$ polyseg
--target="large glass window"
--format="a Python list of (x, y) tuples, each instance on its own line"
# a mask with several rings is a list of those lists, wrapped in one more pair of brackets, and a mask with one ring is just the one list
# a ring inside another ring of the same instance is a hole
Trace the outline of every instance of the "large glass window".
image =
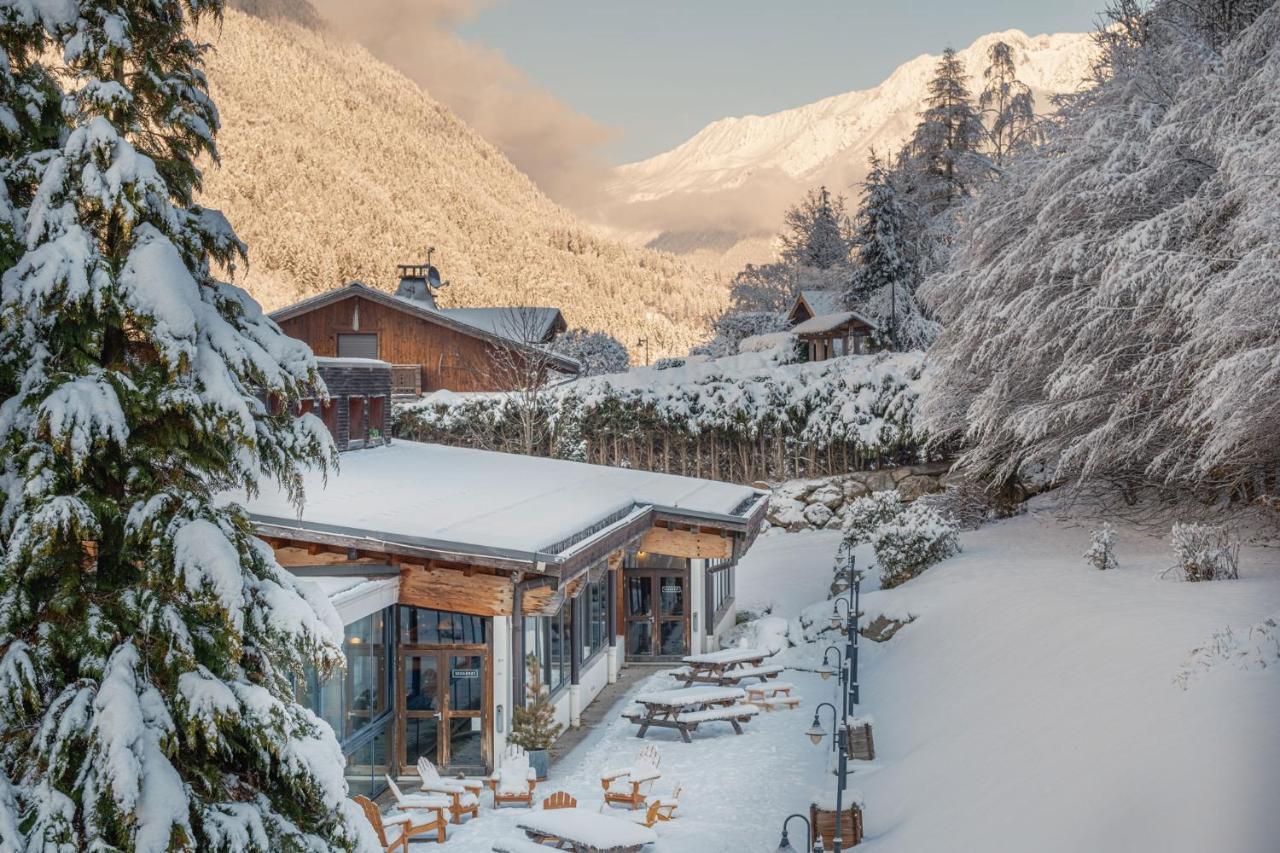
[(582, 661), (586, 661), (603, 648), (607, 641), (607, 577), (602, 573), (599, 579), (589, 583), (577, 600), (581, 630), (580, 641)]
[(345, 773), (351, 795), (362, 795), (372, 798), (376, 797), (385, 786), (384, 775), (390, 772), (389, 758), (390, 752), (390, 733), (393, 720), (388, 717), (363, 732), (357, 746), (350, 748), (346, 757)]
[(711, 621), (707, 627), (710, 632), (711, 625), (734, 596), (734, 566), (732, 562), (725, 561), (720, 563), (709, 564), (708, 569), (710, 580), (709, 588), (710, 594), (710, 600), (708, 604), (708, 612), (711, 617)]
[(371, 614), (346, 626), (344, 630), (344, 647), (346, 666), (322, 681), (315, 671), (309, 669), (298, 691), (299, 700), (330, 725), (340, 740), (346, 740), (389, 711), (388, 667), (390, 650), (387, 644), (387, 624), (390, 610)]
[(554, 690), (561, 684), (568, 680), (568, 665), (572, 651), (569, 644), (569, 633), (565, 615), (568, 609), (562, 605), (559, 611), (549, 619), (549, 660), (550, 668), (548, 674), (547, 682), (550, 689)]

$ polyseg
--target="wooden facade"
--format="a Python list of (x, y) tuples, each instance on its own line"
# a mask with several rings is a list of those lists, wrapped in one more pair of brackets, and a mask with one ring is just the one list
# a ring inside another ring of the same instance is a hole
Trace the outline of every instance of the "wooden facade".
[(406, 366), (416, 366), (420, 372), (416, 387), (423, 392), (445, 389), (460, 392), (510, 390), (517, 385), (529, 363), (523, 360), (526, 352), (560, 372), (577, 373), (577, 363), (549, 355), (452, 319), (442, 314), (356, 283), (272, 314), (285, 333), (307, 343), (317, 356), (339, 357), (339, 335), (373, 336), (366, 356), (387, 362), (403, 373)]

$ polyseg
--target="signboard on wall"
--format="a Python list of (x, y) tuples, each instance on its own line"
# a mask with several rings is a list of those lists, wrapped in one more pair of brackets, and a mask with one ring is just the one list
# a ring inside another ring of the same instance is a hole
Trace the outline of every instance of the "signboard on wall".
[(478, 679), (480, 676), (479, 670), (475, 669), (452, 669), (450, 675), (453, 680), (467, 679)]

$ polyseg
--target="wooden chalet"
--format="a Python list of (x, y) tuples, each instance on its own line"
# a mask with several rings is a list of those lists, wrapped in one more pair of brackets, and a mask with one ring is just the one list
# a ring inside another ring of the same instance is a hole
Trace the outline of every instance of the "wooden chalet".
[(805, 348), (809, 361), (820, 361), (842, 355), (870, 353), (872, 336), (876, 329), (876, 324), (858, 312), (845, 310), (839, 292), (807, 290), (799, 292), (788, 315), (788, 323), (790, 330)]
[(340, 473), (324, 484), (319, 475), (308, 476), (306, 508), (299, 517), (283, 493), (265, 493), (245, 502), (258, 532), (289, 572), (332, 600), (345, 626), (346, 668), (323, 682), (314, 675), (298, 687), (300, 698), (333, 726), (345, 750), (352, 793), (377, 794), (384, 773), (408, 773), (422, 755), (449, 772), (490, 772), (504, 751), (514, 708), (525, 701), (525, 657), (536, 655), (562, 725), (577, 726), (582, 712), (628, 661), (664, 661), (718, 647), (718, 638), (734, 624), (734, 570), (762, 524), (769, 496), (753, 488), (656, 473), (396, 440), (391, 445), (344, 456)]
[(444, 309), (437, 306), (432, 290), (440, 286), (438, 272), (430, 265), (400, 266), (401, 280), (395, 295), (355, 282), (271, 313), (272, 317), (289, 336), (305, 341), (318, 356), (378, 360), (392, 364), (393, 394), (410, 396), (443, 389), (462, 392), (512, 390), (531, 364), (535, 370), (575, 375), (581, 370), (577, 362), (540, 348), (566, 329), (566, 323), (558, 308), (537, 307)]

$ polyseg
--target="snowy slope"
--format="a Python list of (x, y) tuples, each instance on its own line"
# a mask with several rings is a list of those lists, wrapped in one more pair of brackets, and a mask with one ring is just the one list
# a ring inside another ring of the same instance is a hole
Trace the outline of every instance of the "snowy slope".
[[(862, 713), (874, 718), (877, 761), (858, 764), (849, 784), (865, 801), (867, 853), (1059, 853), (1127, 853), (1131, 851), (1271, 853), (1280, 828), (1273, 792), (1280, 781), (1280, 740), (1274, 735), (1274, 709), (1280, 706), (1280, 671), (1218, 666), (1183, 691), (1174, 681), (1190, 650), (1227, 624), (1243, 629), (1280, 608), (1280, 556), (1273, 547), (1245, 546), (1240, 581), (1193, 584), (1154, 575), (1172, 561), (1166, 537), (1118, 523), (1119, 569), (1103, 573), (1087, 567), (1079, 555), (1088, 546), (1090, 523), (1034, 512), (962, 535), (963, 553), (894, 590), (864, 593), (866, 610), (910, 611), (919, 617), (886, 644), (861, 643)], [(803, 699), (798, 711), (760, 714), (738, 738), (724, 725), (700, 728), (689, 745), (665, 729), (646, 736), (662, 753), (660, 795), (682, 782), (684, 792), (677, 820), (659, 825), (654, 853), (724, 853), (775, 849), (783, 818), (834, 792), (827, 743), (815, 749), (803, 735), (818, 702), (834, 700), (837, 681), (821, 681), (810, 671), (789, 668), (783, 676)], [(737, 596), (754, 607), (773, 604), (773, 614), (754, 624), (777, 630), (780, 615), (790, 617), (793, 642), (775, 661), (812, 670), (836, 636), (830, 632), (805, 643), (796, 618), (803, 608), (824, 620), (832, 605), (823, 599), (838, 538), (827, 532), (790, 534), (774, 531), (761, 536), (739, 568)], [(626, 763), (641, 745), (633, 725), (617, 716), (630, 700), (621, 700), (589, 738), (554, 766), (544, 790), (567, 790), (588, 810), (600, 809), (599, 771)], [(461, 853), (487, 853), (495, 841), (518, 838), (519, 809), (489, 810), (486, 802), (481, 819), (450, 829), (449, 847)], [(661, 672), (638, 684), (631, 695), (675, 686)], [(802, 850), (803, 824), (792, 822), (792, 845)], [(867, 565), (871, 554), (858, 549), (859, 565)]]
[[(800, 107), (765, 116), (728, 117), (712, 123), (680, 146), (647, 160), (618, 167), (615, 193), (630, 201), (656, 200), (675, 193), (708, 193), (742, 186), (760, 172), (775, 170), (800, 182), (816, 183), (835, 165), (863, 161), (869, 148), (884, 151), (898, 148), (915, 125), (926, 87), (939, 57), (923, 54), (901, 65), (881, 84), (871, 89), (849, 92)], [(981, 88), (981, 75), (989, 46), (1000, 39), (1014, 47), (1019, 77), (1036, 91), (1041, 112), (1048, 110), (1047, 95), (1074, 90), (1087, 75), (1092, 49), (1089, 35), (1077, 33), (1029, 36), (1017, 30), (984, 35), (959, 53), (974, 80), (971, 86), (975, 93)]]

